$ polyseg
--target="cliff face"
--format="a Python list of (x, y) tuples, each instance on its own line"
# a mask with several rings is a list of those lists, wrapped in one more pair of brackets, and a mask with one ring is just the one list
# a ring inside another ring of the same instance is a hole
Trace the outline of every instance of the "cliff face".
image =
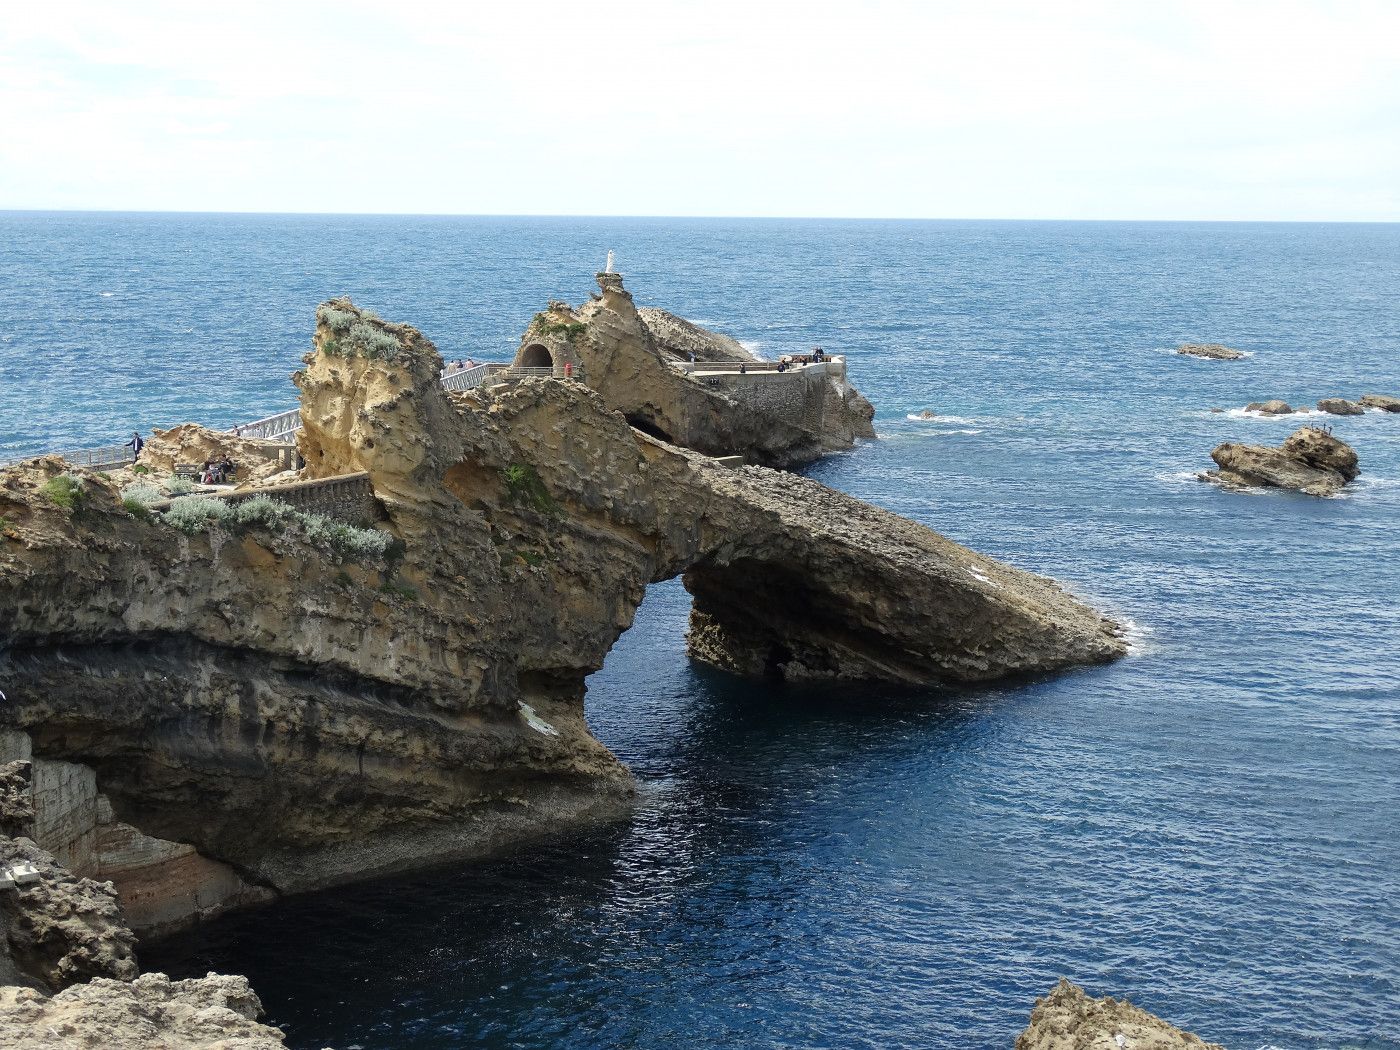
[[(440, 357), (417, 330), (368, 318), (343, 301), (322, 308), (313, 351), (299, 376), (308, 477), (364, 472), (373, 491), (375, 526), (395, 543), (359, 550), (318, 529), (255, 517), (198, 522), (184, 529), (124, 507), (109, 480), (83, 472), (58, 485), (65, 464), (48, 457), (0, 474), (0, 675), (9, 694), (0, 722), (29, 733), (35, 756), (90, 766), (116, 821), (230, 866), (249, 886), (291, 891), (481, 852), (570, 820), (620, 811), (632, 791), (628, 773), (586, 729), (583, 682), (629, 625), (648, 583), (682, 574), (697, 600), (690, 645), (695, 656), (744, 673), (911, 682), (970, 681), (1112, 659), (1124, 651), (1112, 625), (1046, 580), (982, 557), (908, 521), (801, 478), (758, 467), (729, 470), (708, 457), (637, 433), (600, 393), (576, 382), (546, 379), (450, 396), (436, 383)], [(631, 307), (605, 298), (592, 316), (602, 332)], [(620, 364), (631, 336), (617, 336)]]
[(756, 359), (733, 340), (657, 309), (638, 309), (618, 274), (599, 274), (600, 294), (576, 310), (556, 301), (534, 320), (524, 335), (515, 364), (529, 367), (572, 364), (609, 409), (622, 412), (631, 424), (656, 437), (713, 456), (744, 455), (749, 461), (770, 466), (790, 466), (811, 461), (829, 452), (847, 449), (858, 439), (874, 439), (873, 406), (845, 379), (844, 364), (835, 361), (803, 372), (690, 375), (683, 366), (692, 352), (699, 362), (753, 363)]

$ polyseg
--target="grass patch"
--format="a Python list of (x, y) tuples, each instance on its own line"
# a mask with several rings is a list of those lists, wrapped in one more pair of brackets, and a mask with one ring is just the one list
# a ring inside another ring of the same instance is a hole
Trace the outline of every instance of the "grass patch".
[(345, 589), (350, 589), (353, 585), (353, 580), (347, 572), (342, 569), (337, 572), (334, 578), (335, 584)]
[(541, 312), (534, 315), (530, 327), (543, 336), (561, 335), (572, 345), (586, 330), (586, 326), (583, 322), (573, 321), (554, 321), (552, 315), (546, 312)]
[(45, 496), (56, 505), (66, 510), (72, 515), (77, 516), (82, 512), (86, 502), (86, 495), (78, 478), (62, 473), (47, 481), (41, 488)]
[(134, 517), (143, 522), (150, 522), (154, 520), (154, 513), (146, 503), (139, 499), (132, 497), (125, 497), (122, 501), (123, 508)]
[(507, 550), (503, 549), (498, 552), (501, 566), (506, 567), (519, 562), (533, 568), (541, 566), (548, 560), (547, 555), (537, 551), (525, 549)]
[(417, 601), (420, 595), (415, 588), (401, 581), (393, 580), (386, 580), (381, 585), (379, 589), (381, 593), (411, 601)]
[(549, 492), (534, 467), (530, 465), (512, 464), (503, 469), (500, 473), (508, 498), (517, 503), (528, 506), (542, 514), (557, 515), (561, 513), (561, 507)]
[(143, 464), (135, 464), (131, 469), (134, 474), (139, 475), (147, 475), (151, 473), (150, 468)]

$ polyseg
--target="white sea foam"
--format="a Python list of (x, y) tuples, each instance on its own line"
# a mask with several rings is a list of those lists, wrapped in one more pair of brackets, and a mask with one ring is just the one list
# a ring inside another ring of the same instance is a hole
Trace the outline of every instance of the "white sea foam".
[(1128, 647), (1129, 654), (1136, 656), (1154, 650), (1156, 646), (1152, 639), (1155, 629), (1147, 625), (1142, 624), (1127, 616), (1119, 616), (1118, 621), (1122, 630), (1122, 636)]
[(1227, 409), (1224, 413), (1206, 413), (1212, 415), (1222, 415), (1229, 418), (1240, 419), (1289, 420), (1308, 417), (1321, 417), (1330, 415), (1315, 409), (1299, 409), (1287, 414), (1270, 414), (1244, 408)]
[(737, 340), (743, 348), (751, 353), (756, 354), (764, 344), (762, 341), (754, 340), (741, 340)]
[(102, 297), (113, 297), (115, 293), (108, 291), (104, 291), (98, 294)]
[(1178, 471), (1154, 474), (1156, 480), (1170, 484), (1200, 484), (1200, 471)]
[(938, 414), (931, 418), (924, 417), (916, 413), (907, 413), (906, 419), (916, 422), (932, 424), (961, 424), (968, 425), (982, 422), (981, 420), (953, 415), (944, 415)]

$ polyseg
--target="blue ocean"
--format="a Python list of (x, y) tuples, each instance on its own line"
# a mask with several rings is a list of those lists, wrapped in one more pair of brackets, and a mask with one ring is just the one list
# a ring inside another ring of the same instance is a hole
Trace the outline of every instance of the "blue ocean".
[[(1400, 395), (1400, 226), (51, 214), (0, 214), (0, 457), (111, 442), (184, 420), (229, 425), (294, 406), (290, 375), (309, 346), (316, 303), (339, 294), (423, 329), (449, 357), (507, 360), (528, 318), (551, 297), (583, 301), (610, 248), (634, 296), (745, 341), (766, 356), (817, 345), (848, 356), (850, 377), (876, 405), (879, 439), (810, 467), (808, 474), (1025, 569), (1052, 575), (1130, 626), (1135, 652), (1119, 664), (977, 689), (816, 688), (746, 683), (686, 661), (687, 596), (678, 582), (657, 585), (589, 688), (588, 721), (639, 778), (639, 803), (630, 820), (546, 841), (493, 861), (289, 899), (143, 948), (142, 966), (182, 976), (244, 972), (294, 1049), (443, 1050), (450, 1048), (1009, 1048), (1037, 997), (1065, 974), (1094, 993), (1122, 996), (1233, 1050), (1400, 1047), (1400, 414), (1317, 418), (1358, 449), (1363, 475), (1339, 498), (1230, 493), (1194, 479), (1222, 440), (1276, 444), (1304, 418), (1258, 419), (1237, 411), (1250, 400)], [(1174, 355), (1177, 344), (1204, 340), (1248, 351), (1242, 362), (1206, 362)]]

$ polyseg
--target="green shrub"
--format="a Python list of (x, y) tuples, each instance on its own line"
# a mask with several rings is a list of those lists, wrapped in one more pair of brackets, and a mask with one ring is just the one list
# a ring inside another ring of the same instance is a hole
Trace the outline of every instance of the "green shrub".
[(353, 580), (347, 572), (342, 569), (337, 572), (334, 581), (338, 586), (348, 589), (353, 586)]
[(543, 336), (556, 335), (561, 335), (571, 344), (586, 331), (586, 324), (576, 321), (554, 321), (549, 313), (541, 312), (534, 315), (530, 327)]
[(233, 516), (233, 508), (224, 501), (202, 496), (187, 496), (175, 500), (161, 516), (164, 522), (190, 536), (206, 529), (211, 523), (225, 522)]
[(334, 332), (338, 334), (343, 334), (349, 330), (356, 320), (356, 315), (352, 312), (344, 310), (322, 303), (317, 309), (316, 314), (317, 320), (323, 323)]
[(144, 481), (136, 481), (125, 486), (119, 491), (124, 503), (133, 502), (139, 502), (146, 508), (155, 503), (163, 501), (166, 497), (165, 491), (155, 483)]
[(61, 474), (51, 479), (42, 486), (41, 490), (53, 503), (74, 515), (80, 514), (86, 502), (86, 494), (83, 490), (81, 481), (71, 475)]
[(186, 495), (192, 492), (194, 487), (192, 483), (186, 479), (182, 478), (170, 478), (163, 483), (165, 491), (172, 497), (177, 496)]
[(515, 502), (529, 506), (541, 513), (553, 515), (560, 513), (560, 507), (549, 492), (533, 466), (529, 465), (512, 464), (500, 471), (508, 497)]
[(132, 497), (124, 497), (122, 502), (123, 507), (134, 517), (144, 522), (149, 522), (154, 519), (154, 515), (148, 504), (140, 499)]
[(356, 561), (387, 557), (394, 545), (403, 543), (389, 533), (371, 528), (358, 528), (320, 515), (303, 512), (284, 502), (265, 496), (257, 496), (235, 504), (232, 509), (232, 522), (240, 526), (270, 528), (280, 526), (284, 531), (297, 530), (312, 545), (328, 549), (340, 559)]
[(352, 326), (346, 339), (351, 350), (369, 358), (394, 359), (400, 350), (400, 343), (397, 337), (361, 319)]
[(14, 523), (4, 516), (0, 516), (0, 533), (3, 533), (15, 527)]
[(150, 468), (143, 464), (137, 464), (133, 465), (132, 470), (133, 473), (139, 475), (147, 475), (151, 473)]

